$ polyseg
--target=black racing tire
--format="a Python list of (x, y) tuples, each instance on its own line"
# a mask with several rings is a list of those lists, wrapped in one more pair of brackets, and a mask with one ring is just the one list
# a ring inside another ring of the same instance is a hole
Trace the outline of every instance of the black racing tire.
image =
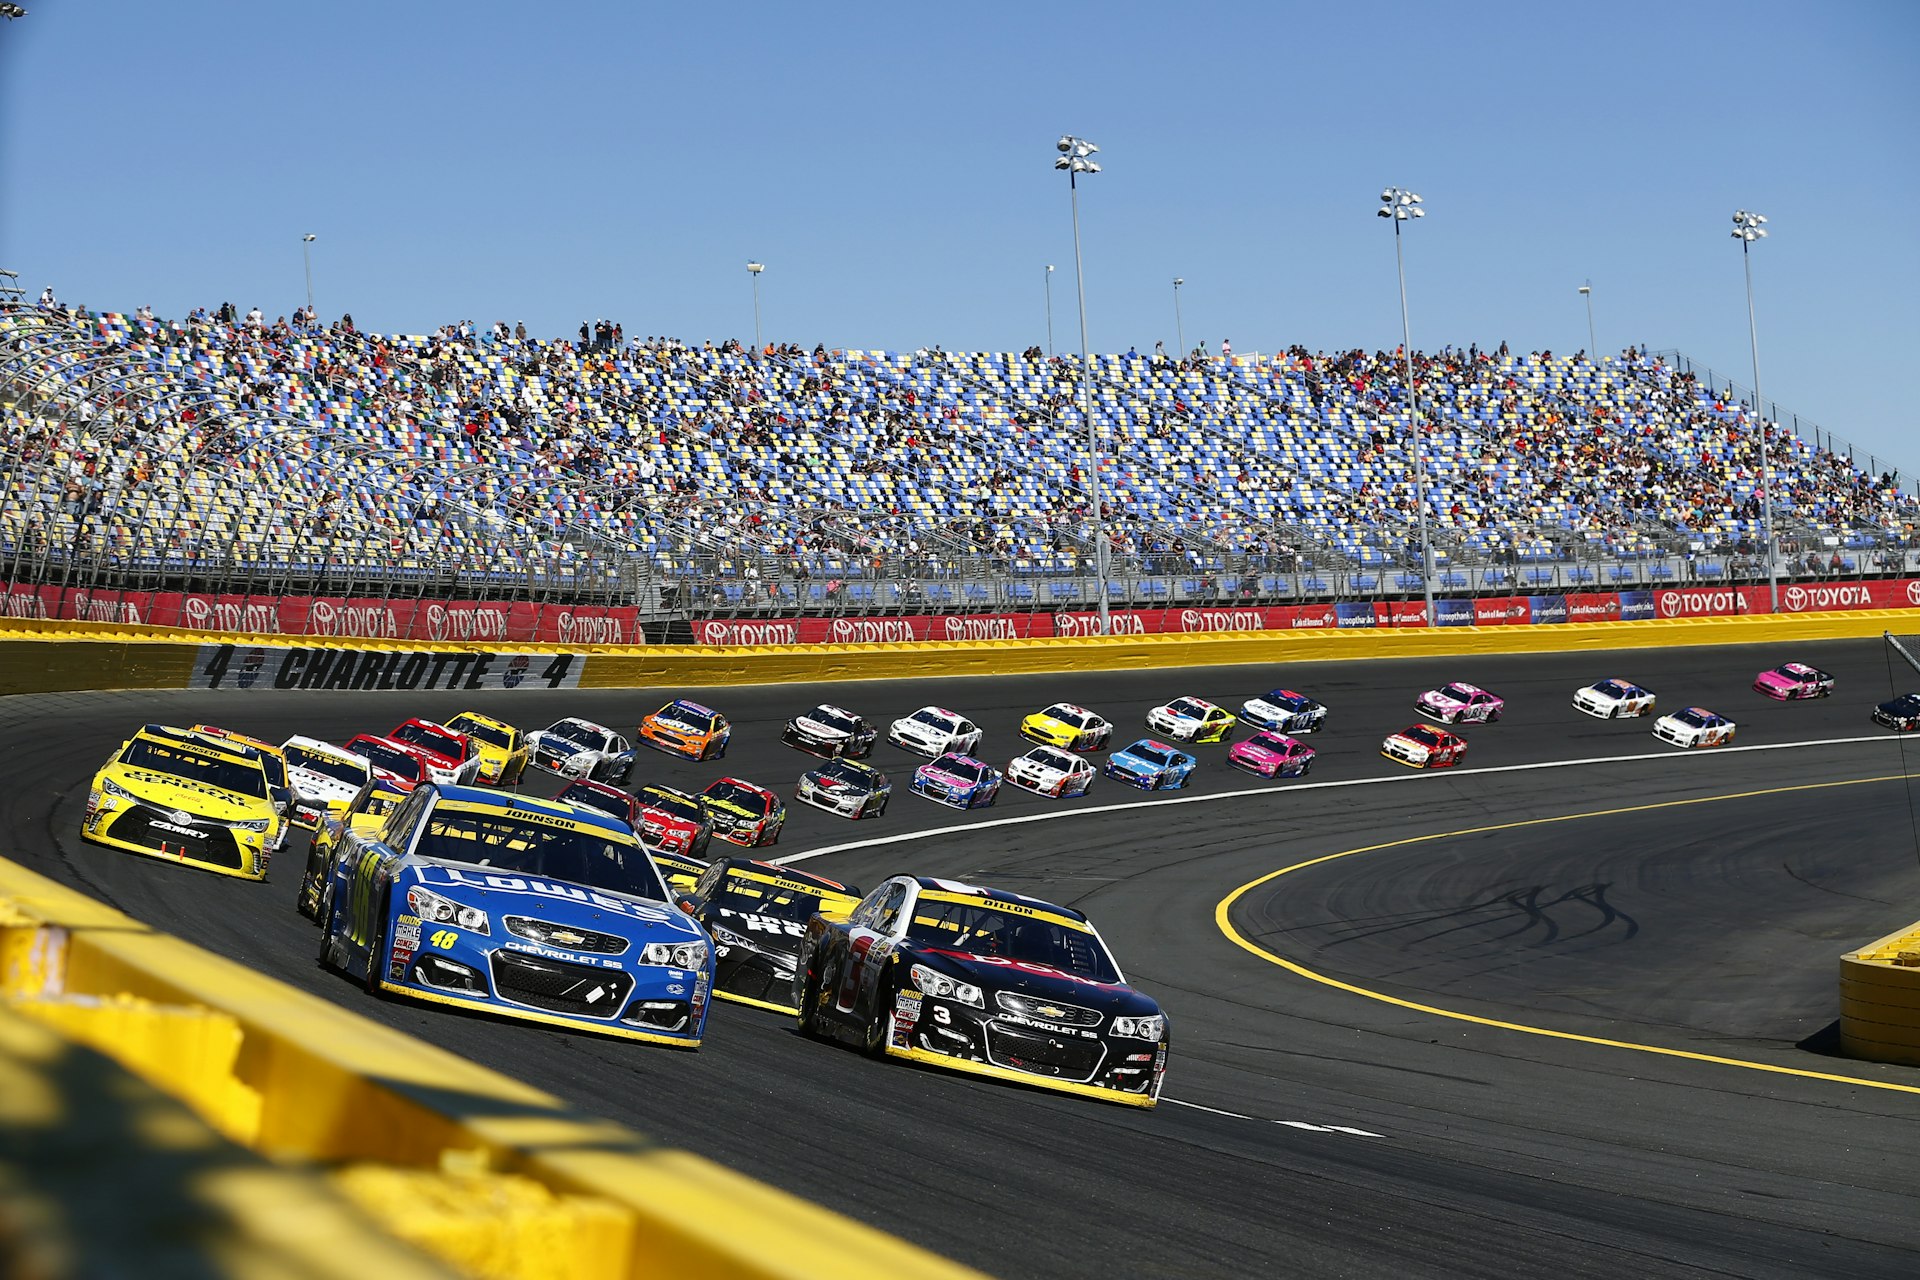
[(892, 994), (883, 975), (876, 985), (872, 1012), (862, 1030), (860, 1045), (861, 1052), (872, 1057), (882, 1056), (886, 1046), (891, 1017)]
[(1487, 723), (1493, 723), (1499, 721), (1502, 713), (1500, 710), (1496, 709), (1489, 714)]
[(383, 892), (380, 897), (368, 949), (367, 968), (364, 984), (368, 993), (377, 997), (382, 994), (380, 983), (385, 963), (384, 952), (386, 948), (390, 894)]
[(334, 967), (332, 961), (333, 940), (331, 919), (333, 907), (332, 880), (330, 875), (321, 888), (318, 916), (321, 934), (317, 958), (318, 963), (321, 968), (330, 970)]
[(820, 1032), (816, 1016), (820, 997), (821, 988), (818, 976), (810, 963), (808, 967), (808, 975), (803, 982), (796, 1013), (796, 1029), (800, 1034), (809, 1038), (820, 1038)]
[(1304, 761), (1302, 765), (1301, 776), (1304, 777), (1310, 774), (1313, 767), (1314, 761), (1311, 757)]

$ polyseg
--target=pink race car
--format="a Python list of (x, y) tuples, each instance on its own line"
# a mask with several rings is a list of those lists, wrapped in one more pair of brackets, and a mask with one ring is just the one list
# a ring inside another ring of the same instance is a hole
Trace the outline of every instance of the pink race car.
[(1472, 684), (1456, 682), (1421, 694), (1416, 701), (1416, 707), (1423, 714), (1442, 723), (1483, 722), (1490, 723), (1500, 719), (1504, 706), (1504, 699)]
[(1303, 777), (1311, 771), (1315, 754), (1313, 748), (1290, 736), (1269, 731), (1260, 731), (1248, 739), (1233, 745), (1228, 752), (1228, 765), (1266, 778)]
[(1830, 674), (1806, 664), (1795, 662), (1789, 662), (1762, 672), (1755, 678), (1752, 688), (1775, 700), (1795, 700), (1829, 696), (1833, 692), (1835, 680)]

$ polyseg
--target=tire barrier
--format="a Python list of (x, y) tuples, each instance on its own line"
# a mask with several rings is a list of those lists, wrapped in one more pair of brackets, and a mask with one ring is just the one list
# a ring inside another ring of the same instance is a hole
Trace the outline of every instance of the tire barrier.
[(1853, 1058), (1920, 1067), (1920, 921), (1840, 958), (1840, 1033), (1842, 1053)]

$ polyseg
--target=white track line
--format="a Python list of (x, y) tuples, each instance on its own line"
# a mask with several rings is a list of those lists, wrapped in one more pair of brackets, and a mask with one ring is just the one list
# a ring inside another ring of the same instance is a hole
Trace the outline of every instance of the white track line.
[(1325, 1133), (1339, 1133), (1357, 1137), (1381, 1138), (1385, 1135), (1349, 1126), (1317, 1124), (1298, 1120), (1260, 1121), (1253, 1117), (1238, 1113), (1170, 1097), (1163, 1097), (1160, 1101), (1225, 1117), (1262, 1123), (1270, 1123), (1303, 1131)]

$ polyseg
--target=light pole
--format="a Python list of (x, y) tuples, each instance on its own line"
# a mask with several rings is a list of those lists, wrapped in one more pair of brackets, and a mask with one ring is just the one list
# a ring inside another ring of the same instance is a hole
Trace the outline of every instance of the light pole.
[(1415, 463), (1416, 500), (1421, 548), (1422, 574), (1426, 625), (1433, 626), (1433, 562), (1425, 487), (1425, 452), (1419, 417), (1417, 388), (1414, 379), (1401, 233), (1402, 223), (1425, 216), (1421, 196), (1402, 189), (1389, 187), (1383, 191), (1377, 215), (1393, 222), (1403, 324), (1403, 345)]
[(317, 238), (313, 233), (307, 233), (302, 236), (303, 254), (303, 263), (305, 270), (307, 309), (309, 313), (309, 323), (313, 322), (313, 316), (314, 308), (311, 276), (310, 245)]
[(1092, 411), (1091, 367), (1084, 292), (1084, 271), (1077, 214), (1077, 176), (1082, 172), (1092, 174), (1100, 172), (1102, 166), (1090, 158), (1099, 148), (1085, 139), (1063, 134), (1058, 141), (1054, 169), (1069, 173), (1082, 351), (1080, 378), (1088, 454), (1087, 487), (1091, 502), (1094, 531), (1100, 634), (1111, 634), (1108, 594), (1109, 556), (1104, 505), (1099, 474), (1101, 454)]
[(1741, 241), (1746, 289), (1754, 383), (1754, 409), (1758, 426), (1761, 467), (1761, 498), (1771, 610), (1777, 613), (1779, 609), (1777, 557), (1771, 496), (1770, 434), (1761, 394), (1750, 251), (1751, 243), (1767, 236), (1765, 216), (1739, 209), (1733, 216), (1733, 237)]
[(1591, 286), (1590, 281), (1579, 287), (1577, 291), (1586, 301), (1587, 316), (1589, 323), (1589, 337), (1590, 343), (1588, 351), (1589, 360), (1597, 365), (1599, 358), (1595, 333)]
[(1054, 264), (1047, 264), (1045, 270), (1047, 335), (1048, 335), (1048, 357), (1052, 357), (1054, 353), (1054, 344), (1052, 314), (1051, 309), (1051, 277), (1055, 269)]
[(1177, 277), (1172, 280), (1176, 315), (1176, 326), (1177, 356), (1178, 360), (1184, 360), (1186, 355), (1184, 340), (1179, 291), (1184, 282), (1183, 278)]
[(758, 284), (760, 275), (764, 270), (764, 264), (756, 261), (748, 261), (747, 266), (753, 285), (755, 328), (755, 351), (759, 351), (761, 347), (761, 323), (760, 298)]

